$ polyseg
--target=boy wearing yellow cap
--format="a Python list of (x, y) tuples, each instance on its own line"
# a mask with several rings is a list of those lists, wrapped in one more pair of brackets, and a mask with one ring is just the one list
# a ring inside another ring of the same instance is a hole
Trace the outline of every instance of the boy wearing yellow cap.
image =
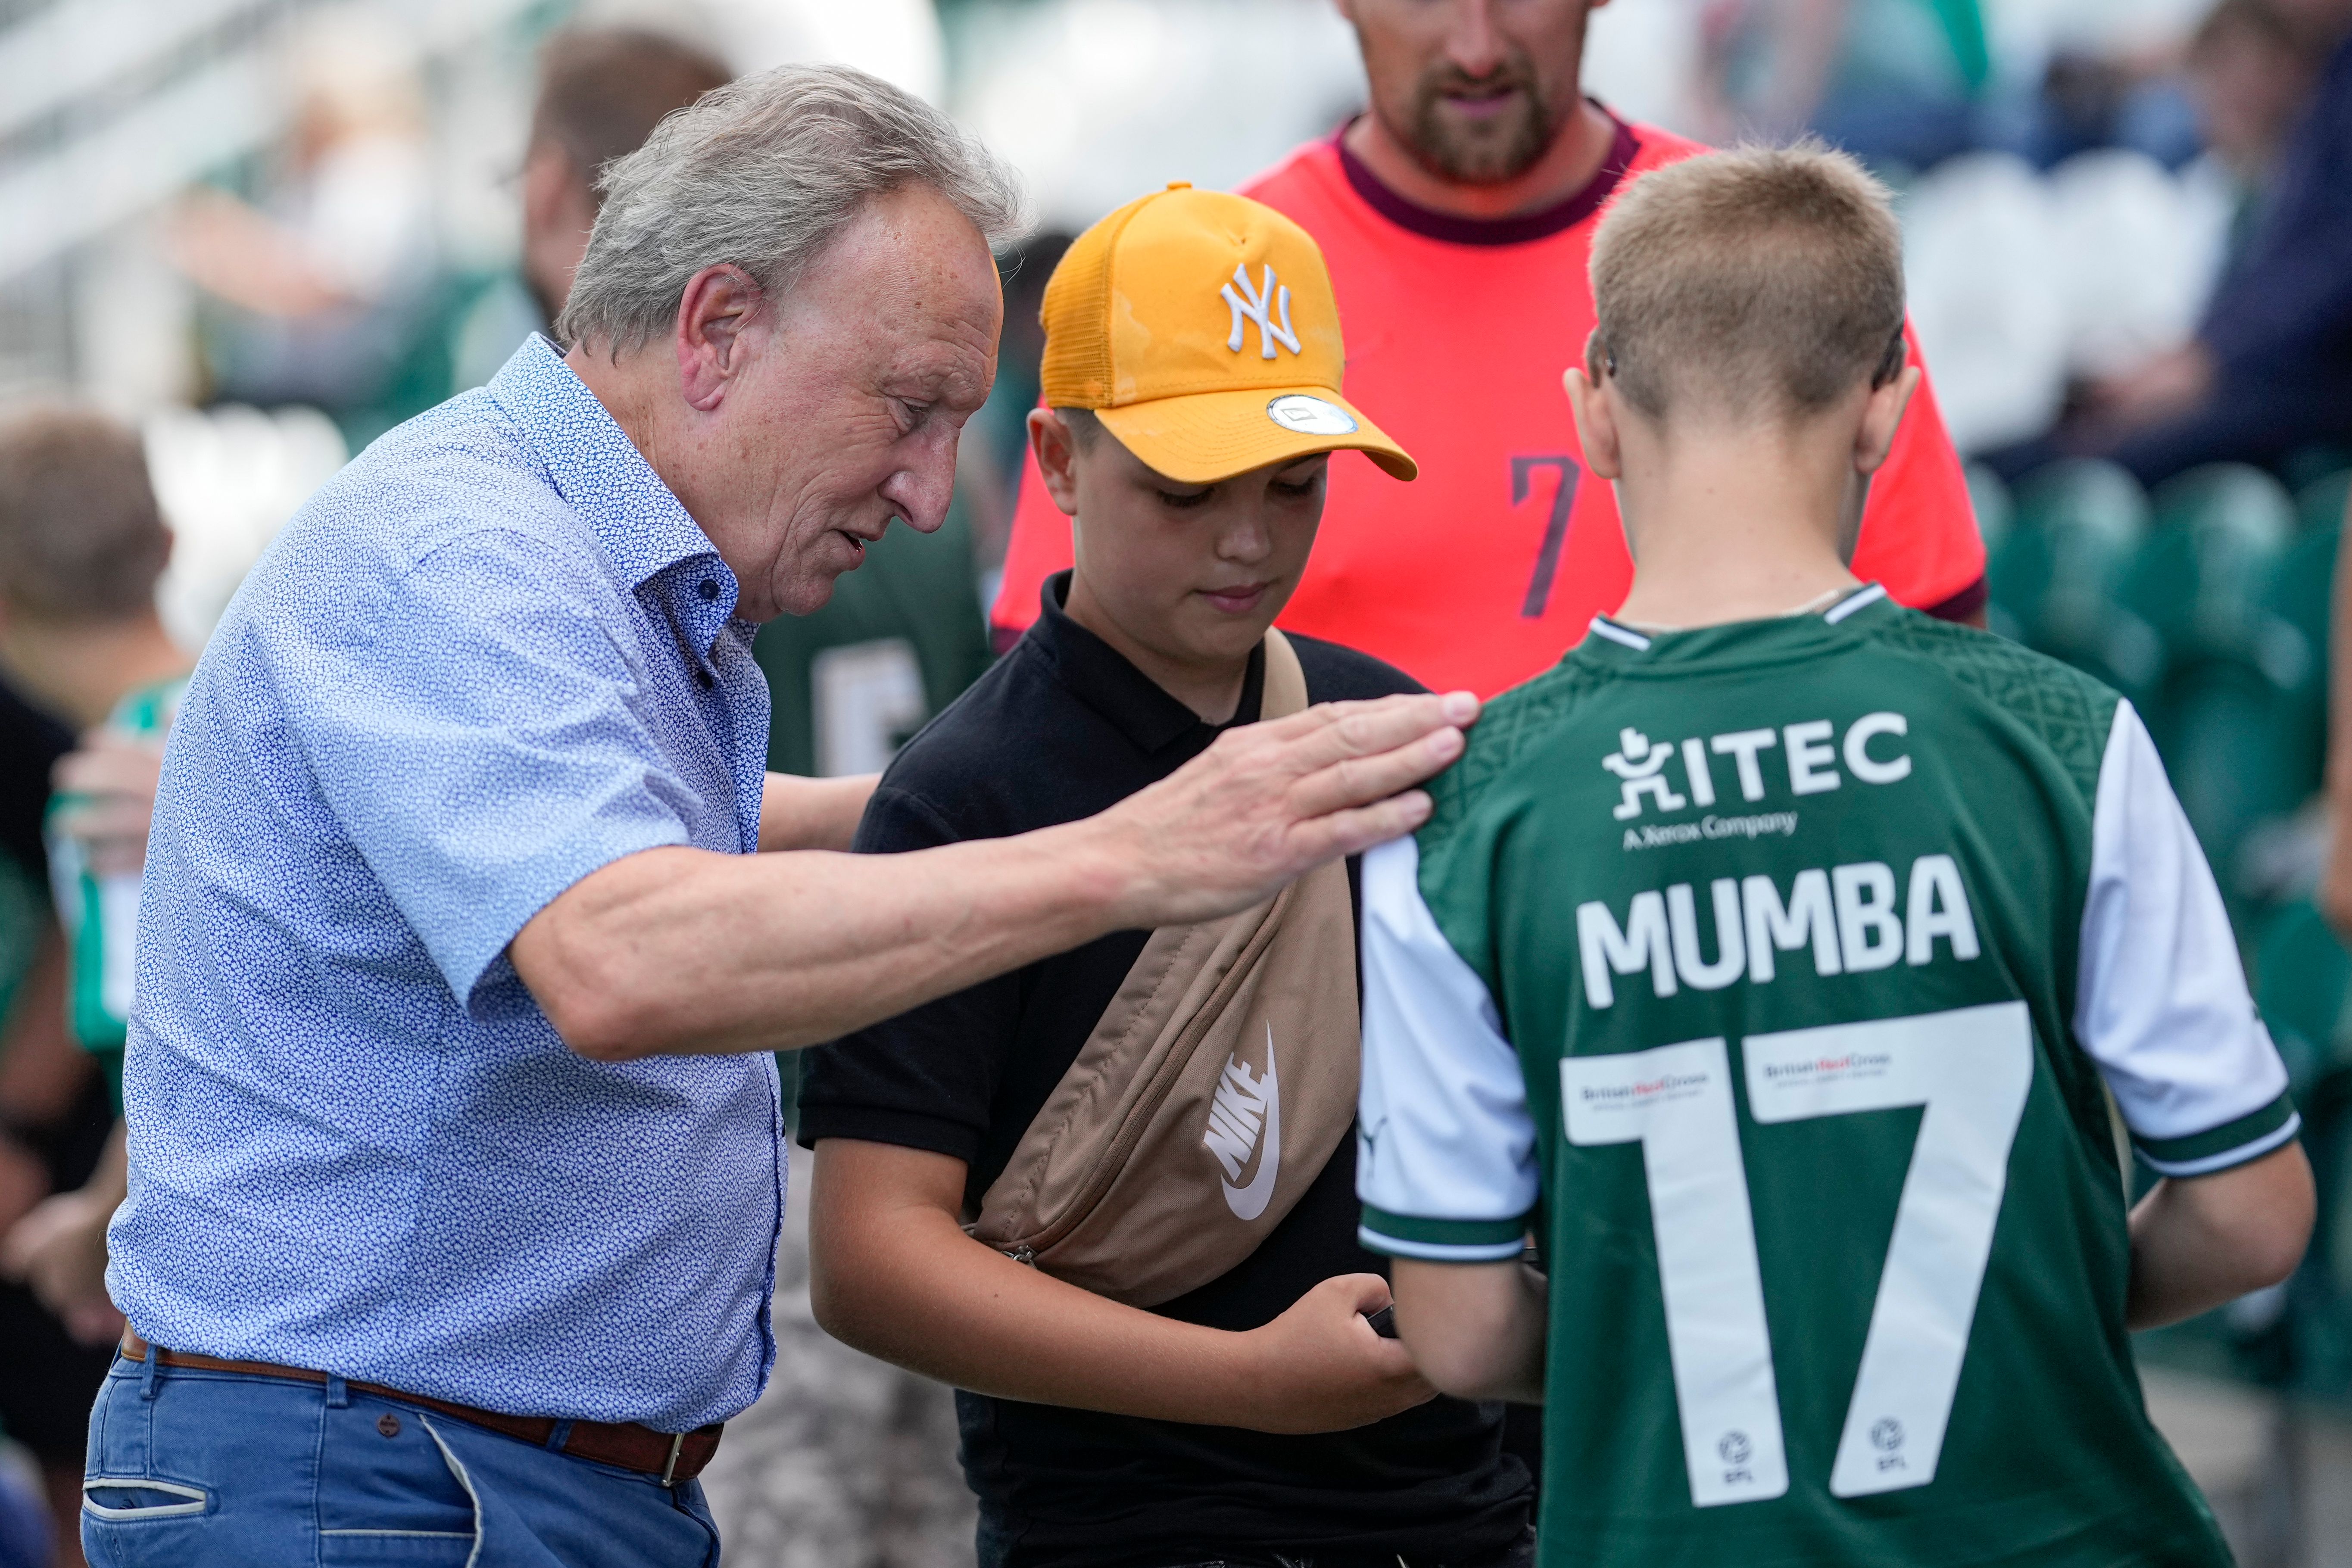
[[(1120, 933), (895, 1019), (805, 1059), (799, 1136), (816, 1149), (812, 1289), (819, 1321), (845, 1341), (958, 1387), (966, 1474), (980, 1500), (983, 1568), (1309, 1563), (1507, 1568), (1528, 1560), (1530, 1479), (1501, 1448), (1499, 1408), (1434, 1397), (1380, 1324), (1390, 1298), (1381, 1262), (1358, 1246), (1353, 1196), (1358, 1047), (1353, 863), (1304, 879), (1265, 907), (1198, 927)], [(1030, 416), (1034, 451), (1076, 536), (1076, 569), (1047, 582), (1040, 620), (1002, 661), (899, 753), (872, 799), (856, 847), (879, 853), (1003, 834), (1087, 815), (1162, 779), (1230, 726), (1418, 688), (1400, 671), (1339, 646), (1270, 631), (1313, 546), (1330, 462), (1369, 460), (1408, 480), (1412, 460), (1343, 396), (1340, 324), (1321, 257), (1301, 229), (1256, 202), (1177, 185), (1114, 212), (1073, 245), (1045, 291), (1045, 408)]]

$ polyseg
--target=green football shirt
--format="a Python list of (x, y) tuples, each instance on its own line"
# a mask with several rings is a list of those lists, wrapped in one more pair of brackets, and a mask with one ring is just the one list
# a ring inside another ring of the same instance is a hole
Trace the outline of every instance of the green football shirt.
[[(122, 1058), (131, 1006), (141, 879), (136, 874), (100, 876), (90, 868), (79, 842), (54, 830), (47, 835), (54, 900), (68, 947), (68, 1025), (79, 1044), (99, 1058), (110, 1082), (118, 1113), (121, 1108)], [(188, 683), (183, 676), (133, 690), (121, 700), (105, 723), (109, 731), (162, 744)], [(58, 795), (50, 801), (50, 818), (73, 803), (70, 796)]]
[(1359, 1166), (1365, 1245), (1393, 1256), (1465, 1262), (1513, 1258), (1532, 1234), (1550, 1279), (1541, 1560), (1548, 1564), (2224, 1564), (2229, 1559), (2204, 1504), (2145, 1415), (2124, 1323), (2129, 1251), (2110, 1092), (2142, 1157), (2160, 1172), (2194, 1175), (2256, 1157), (2296, 1135), (2284, 1068), (2252, 1007), (2217, 889), (2136, 713), (2088, 677), (1993, 637), (1900, 609), (1873, 585), (1818, 615), (1650, 637), (1604, 619), (1559, 668), (1491, 703), (1422, 833), (1368, 855), (1362, 873), (1366, 1052)]

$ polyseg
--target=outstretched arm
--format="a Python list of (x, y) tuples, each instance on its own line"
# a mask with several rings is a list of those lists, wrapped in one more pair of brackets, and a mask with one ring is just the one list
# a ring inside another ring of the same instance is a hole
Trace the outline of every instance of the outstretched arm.
[(1389, 1289), (1377, 1274), (1349, 1275), (1324, 1281), (1266, 1326), (1235, 1333), (1169, 1319), (1095, 1295), (1002, 1255), (964, 1233), (958, 1221), (968, 1173), (965, 1163), (944, 1154), (875, 1142), (829, 1138), (818, 1142), (812, 1202), (813, 1303), (819, 1324), (845, 1343), (935, 1379), (998, 1397), (1160, 1419), (1292, 1434), (1351, 1429), (1416, 1405), (1433, 1395), (1402, 1347), (1379, 1336), (1361, 1316), (1389, 1303)]
[(794, 1048), (827, 1040), (1114, 931), (1195, 922), (1249, 907), (1312, 867), (1414, 830), (1430, 812), (1429, 797), (1412, 787), (1458, 757), (1476, 700), (1460, 693), (1319, 706), (1290, 718), (1232, 730), (1192, 763), (1094, 818), (1023, 835), (887, 857), (793, 852), (745, 857), (668, 846), (627, 855), (579, 879), (527, 922), (509, 948), (515, 969), (565, 1042), (590, 1058), (623, 1061), (658, 1054)]

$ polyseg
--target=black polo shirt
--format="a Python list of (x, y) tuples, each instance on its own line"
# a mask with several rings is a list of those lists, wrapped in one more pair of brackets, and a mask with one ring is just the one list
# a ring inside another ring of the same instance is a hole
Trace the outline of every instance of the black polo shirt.
[[(1311, 1555), (1318, 1564), (1477, 1562), (1517, 1542), (1527, 1526), (1533, 1490), (1525, 1468), (1500, 1449), (1501, 1407), (1442, 1398), (1355, 1432), (1299, 1436), (1161, 1422), (959, 1394), (964, 1469), (982, 1505), (983, 1531), (1011, 1542), (1008, 1568), (1091, 1568)], [(1063, 612), (1066, 572), (1046, 584), (1043, 616), (1004, 658), (900, 752), (877, 788), (856, 836), (860, 852), (896, 852), (1023, 832), (1092, 816), (1171, 773), (1208, 747), (1219, 732)], [(923, 1149), (966, 1161), (972, 1204), (996, 1177), (1140, 954), (1148, 931), (1120, 931), (804, 1054), (799, 1134), (804, 1143), (840, 1136)], [(1321, 1280), (1342, 1273), (1386, 1271), (1356, 1240), (1355, 1139), (1347, 1137), (1290, 1214), (1246, 1261), (1157, 1312), (1226, 1331), (1265, 1324)], [(1362, 699), (1422, 689), (1392, 667), (1334, 644), (1292, 635), (1312, 701)], [(1263, 684), (1262, 656), (1253, 656), (1234, 724), (1256, 719)]]

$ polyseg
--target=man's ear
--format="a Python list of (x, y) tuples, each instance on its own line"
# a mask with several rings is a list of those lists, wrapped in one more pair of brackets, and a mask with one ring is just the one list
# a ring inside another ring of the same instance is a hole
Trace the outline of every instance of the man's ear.
[(1570, 368), (1563, 376), (1563, 384), (1579, 433), (1585, 467), (1599, 479), (1612, 481), (1622, 477), (1622, 448), (1615, 412), (1613, 390), (1604, 390), (1601, 366), (1604, 352), (1596, 331), (1588, 339), (1584, 366)]
[(1863, 418), (1856, 436), (1853, 458), (1856, 472), (1865, 477), (1873, 474), (1886, 461), (1908, 403), (1920, 384), (1924, 374), (1917, 365), (1909, 365), (1891, 380), (1873, 389), (1864, 406)]
[(1077, 511), (1077, 484), (1076, 472), (1078, 437), (1056, 410), (1043, 407), (1033, 409), (1027, 416), (1027, 433), (1049, 496), (1065, 514), (1075, 517)]
[(701, 269), (688, 280), (681, 295), (677, 321), (676, 342), (682, 396), (697, 410), (708, 413), (719, 407), (729, 384), (748, 363), (746, 334), (764, 301), (763, 290), (751, 276), (734, 264), (722, 263)]

